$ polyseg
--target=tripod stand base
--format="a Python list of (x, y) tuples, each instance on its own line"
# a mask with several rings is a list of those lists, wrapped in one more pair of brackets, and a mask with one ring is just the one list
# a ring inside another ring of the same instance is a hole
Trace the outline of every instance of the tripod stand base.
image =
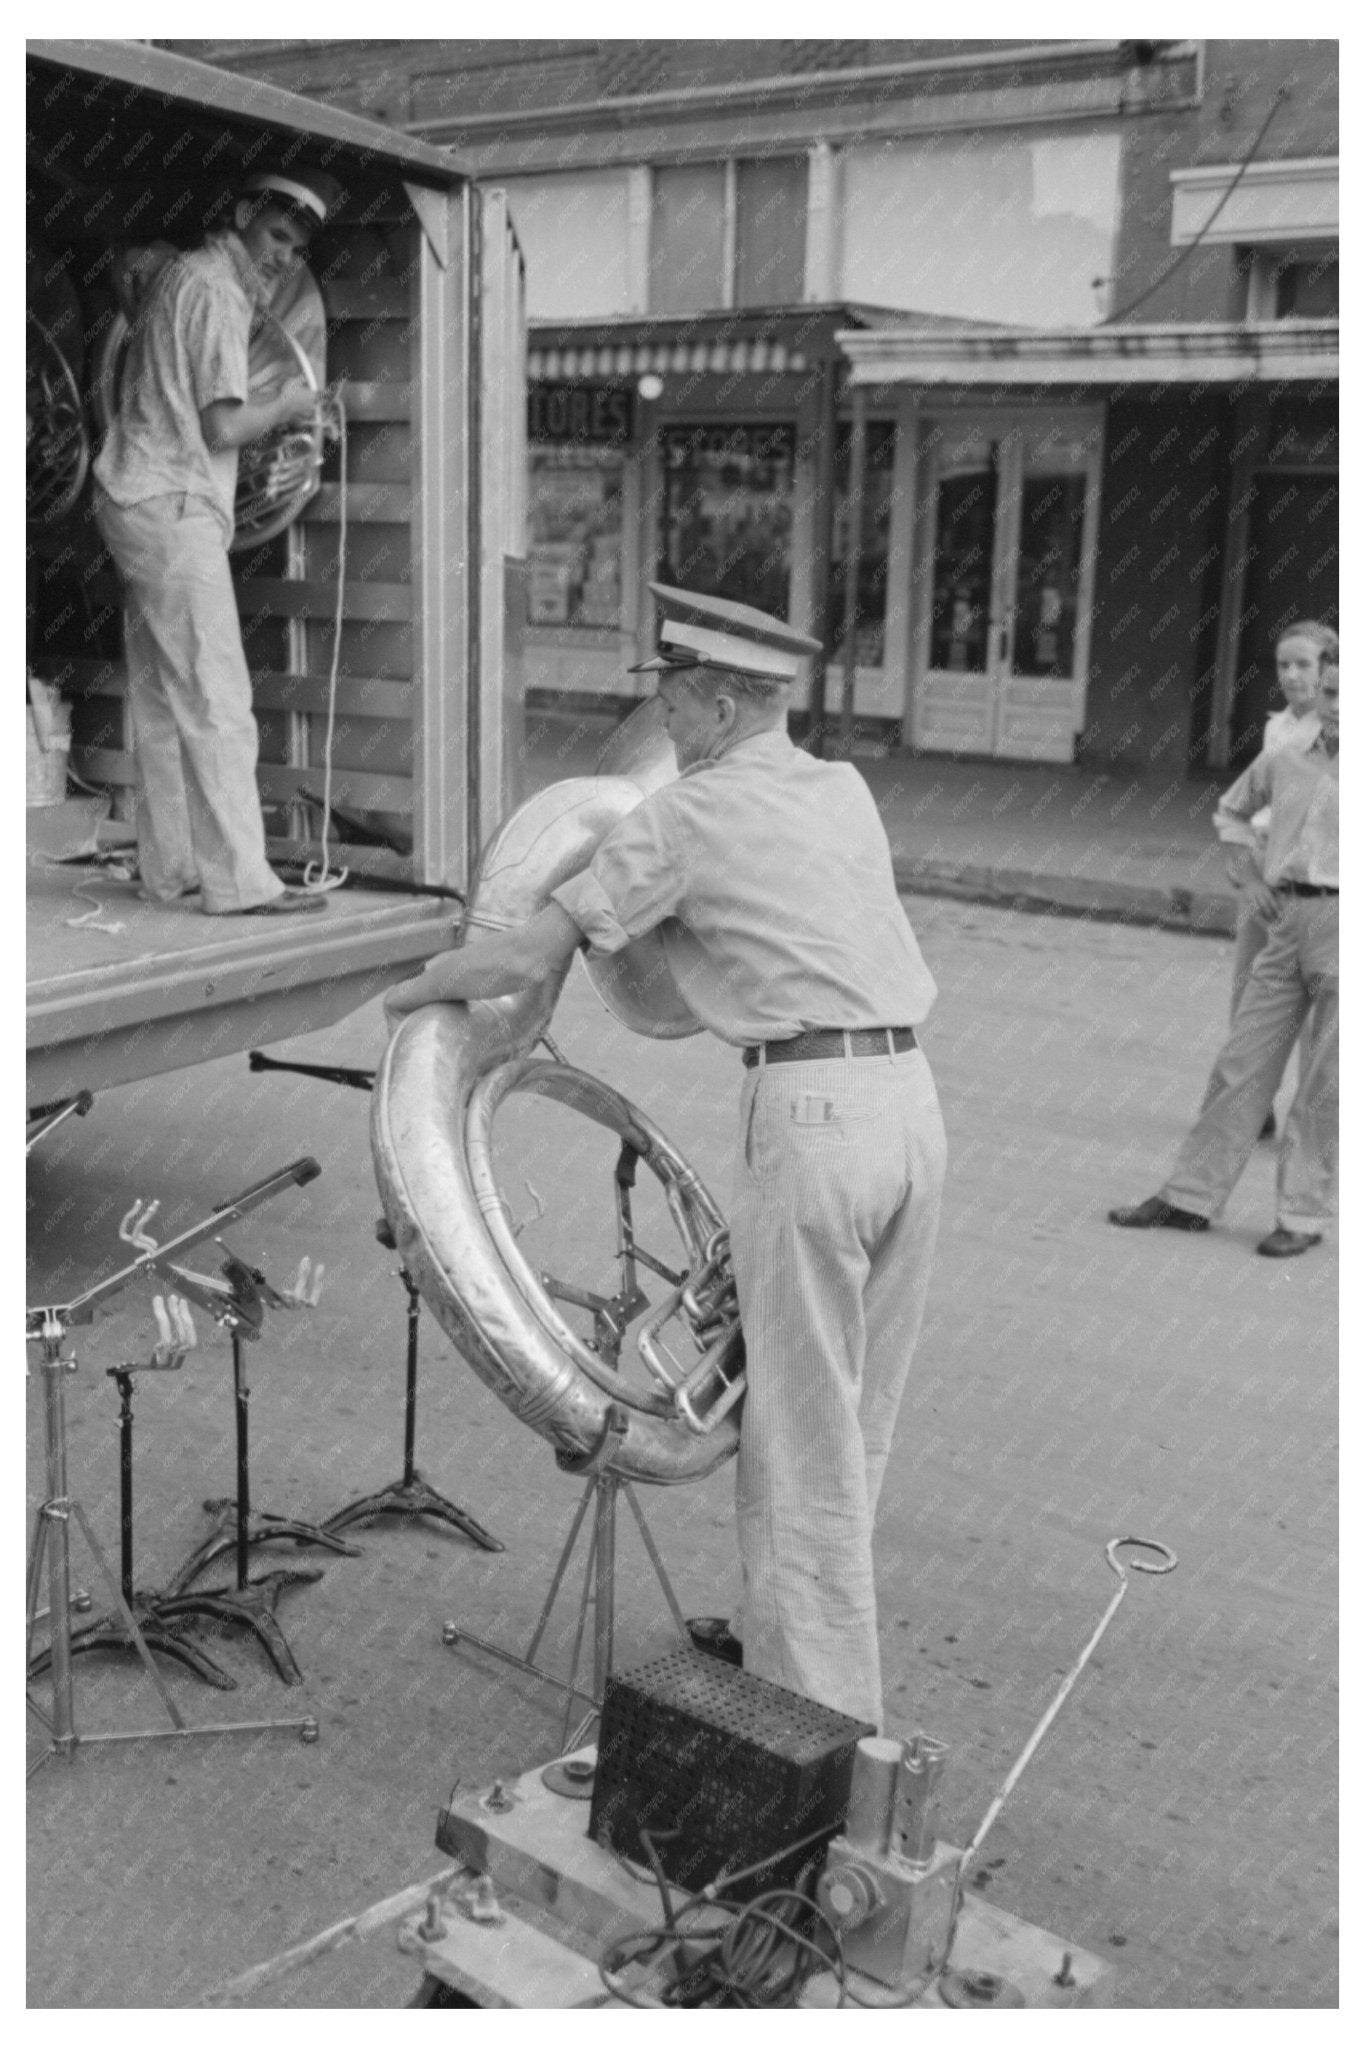
[[(185, 1628), (163, 1613), (155, 1596), (135, 1594), (130, 1606), (143, 1642), (150, 1651), (172, 1658), (210, 1686), (223, 1691), (236, 1690), (236, 1680), (190, 1639)], [(135, 1637), (118, 1616), (106, 1616), (71, 1632), (71, 1655), (100, 1650), (122, 1651), (140, 1654)], [(39, 1676), (51, 1666), (51, 1650), (45, 1648), (32, 1658), (29, 1665), (29, 1677)]]
[(338, 1510), (322, 1524), (323, 1530), (332, 1533), (342, 1528), (362, 1526), (387, 1515), (410, 1521), (420, 1516), (426, 1516), (457, 1528), (480, 1547), (491, 1552), (502, 1552), (505, 1546), (471, 1515), (431, 1487), (415, 1468), (410, 1478), (394, 1482), (373, 1494), (359, 1498)]
[[(237, 1550), (236, 1503), (234, 1499), (218, 1497), (204, 1501), (204, 1512), (216, 1516), (216, 1525), (175, 1574), (169, 1589), (171, 1597), (179, 1597), (213, 1562)], [(315, 1545), (342, 1556), (360, 1556), (359, 1550), (317, 1525), (265, 1512), (248, 1515), (246, 1543), (250, 1546), (288, 1540), (299, 1546)]]
[(175, 1618), (198, 1613), (222, 1624), (243, 1626), (257, 1638), (281, 1680), (290, 1685), (303, 1684), (303, 1674), (276, 1619), (275, 1609), (281, 1595), (294, 1585), (314, 1583), (324, 1575), (319, 1567), (277, 1570), (241, 1586), (197, 1588), (167, 1597), (158, 1604), (161, 1616)]

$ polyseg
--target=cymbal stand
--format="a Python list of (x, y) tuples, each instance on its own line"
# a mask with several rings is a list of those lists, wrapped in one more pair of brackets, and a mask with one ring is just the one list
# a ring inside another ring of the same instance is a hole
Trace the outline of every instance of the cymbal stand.
[[(389, 1514), (409, 1523), (423, 1515), (457, 1528), (487, 1552), (501, 1552), (505, 1546), (468, 1512), (430, 1486), (415, 1465), (418, 1352), (421, 1294), (405, 1264), (396, 1269), (406, 1291), (406, 1382), (403, 1477), (367, 1496), (360, 1497), (329, 1516), (321, 1526), (329, 1532), (369, 1523)], [(382, 1217), (376, 1225), (376, 1238), (387, 1249), (396, 1249), (396, 1242), (387, 1221)]]
[[(186, 1725), (155, 1664), (138, 1621), (107, 1564), (80, 1503), (70, 1494), (67, 1475), (65, 1377), (77, 1369), (77, 1360), (64, 1351), (69, 1332), (75, 1326), (92, 1321), (95, 1306), (168, 1257), (216, 1234), (223, 1226), (291, 1186), (307, 1184), (320, 1170), (314, 1160), (306, 1157), (260, 1181), (154, 1252), (144, 1250), (137, 1259), (68, 1302), (26, 1309), (26, 1341), (40, 1346), (44, 1394), (46, 1497), (37, 1514), (27, 1576), (25, 1641), (31, 1646), (41, 1580), (46, 1564), (49, 1587), (51, 1712), (44, 1711), (29, 1692), (26, 1704), (51, 1737), (49, 1747), (29, 1766), (29, 1777), (51, 1756), (70, 1762), (79, 1746), (290, 1728), (306, 1743), (318, 1739), (318, 1726), (315, 1716)], [(70, 1522), (76, 1520), (121, 1620), (165, 1708), (170, 1726), (123, 1732), (79, 1733), (76, 1724), (71, 1645)]]

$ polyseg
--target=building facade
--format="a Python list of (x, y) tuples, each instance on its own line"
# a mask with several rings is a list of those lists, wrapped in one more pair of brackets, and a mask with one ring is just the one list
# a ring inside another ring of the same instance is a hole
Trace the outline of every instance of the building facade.
[(805, 695), (809, 712), (917, 750), (1179, 773), (1230, 767), (1247, 756), (1273, 699), (1273, 636), (1294, 616), (1336, 618), (1337, 46), (1297, 41), (1023, 43), (765, 40), (179, 44), (177, 48), (357, 107), (449, 146), (484, 180), (505, 185), (526, 259), (530, 319), (527, 695), (530, 702), (619, 705), (637, 690), (625, 669), (649, 647), (649, 579), (688, 583), (765, 606), (824, 640)]

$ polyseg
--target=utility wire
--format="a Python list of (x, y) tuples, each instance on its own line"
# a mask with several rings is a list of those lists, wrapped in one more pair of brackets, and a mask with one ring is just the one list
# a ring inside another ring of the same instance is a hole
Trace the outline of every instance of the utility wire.
[(1270, 107), (1249, 149), (1216, 205), (1194, 238), (1146, 288), (1126, 304), (1106, 316), (1098, 325), (1107, 326), (1127, 317), (1170, 280), (1202, 244), (1257, 155), (1264, 139), (1281, 106), (1290, 96), (1289, 88), (1282, 85), (1276, 88)]

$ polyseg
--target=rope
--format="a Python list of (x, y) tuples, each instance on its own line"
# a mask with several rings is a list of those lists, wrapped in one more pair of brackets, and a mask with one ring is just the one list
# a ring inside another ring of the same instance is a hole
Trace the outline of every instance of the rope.
[(337, 586), (332, 657), (330, 666), (324, 763), (323, 816), (321, 831), (322, 863), (310, 862), (305, 866), (303, 886), (312, 893), (326, 893), (341, 887), (348, 879), (349, 869), (332, 870), (330, 860), (331, 803), (333, 768), (332, 754), (344, 608), (347, 531), (347, 438), (345, 410), (338, 394), (335, 398), (335, 421), (339, 446), (339, 479), (340, 501), (337, 565)]

